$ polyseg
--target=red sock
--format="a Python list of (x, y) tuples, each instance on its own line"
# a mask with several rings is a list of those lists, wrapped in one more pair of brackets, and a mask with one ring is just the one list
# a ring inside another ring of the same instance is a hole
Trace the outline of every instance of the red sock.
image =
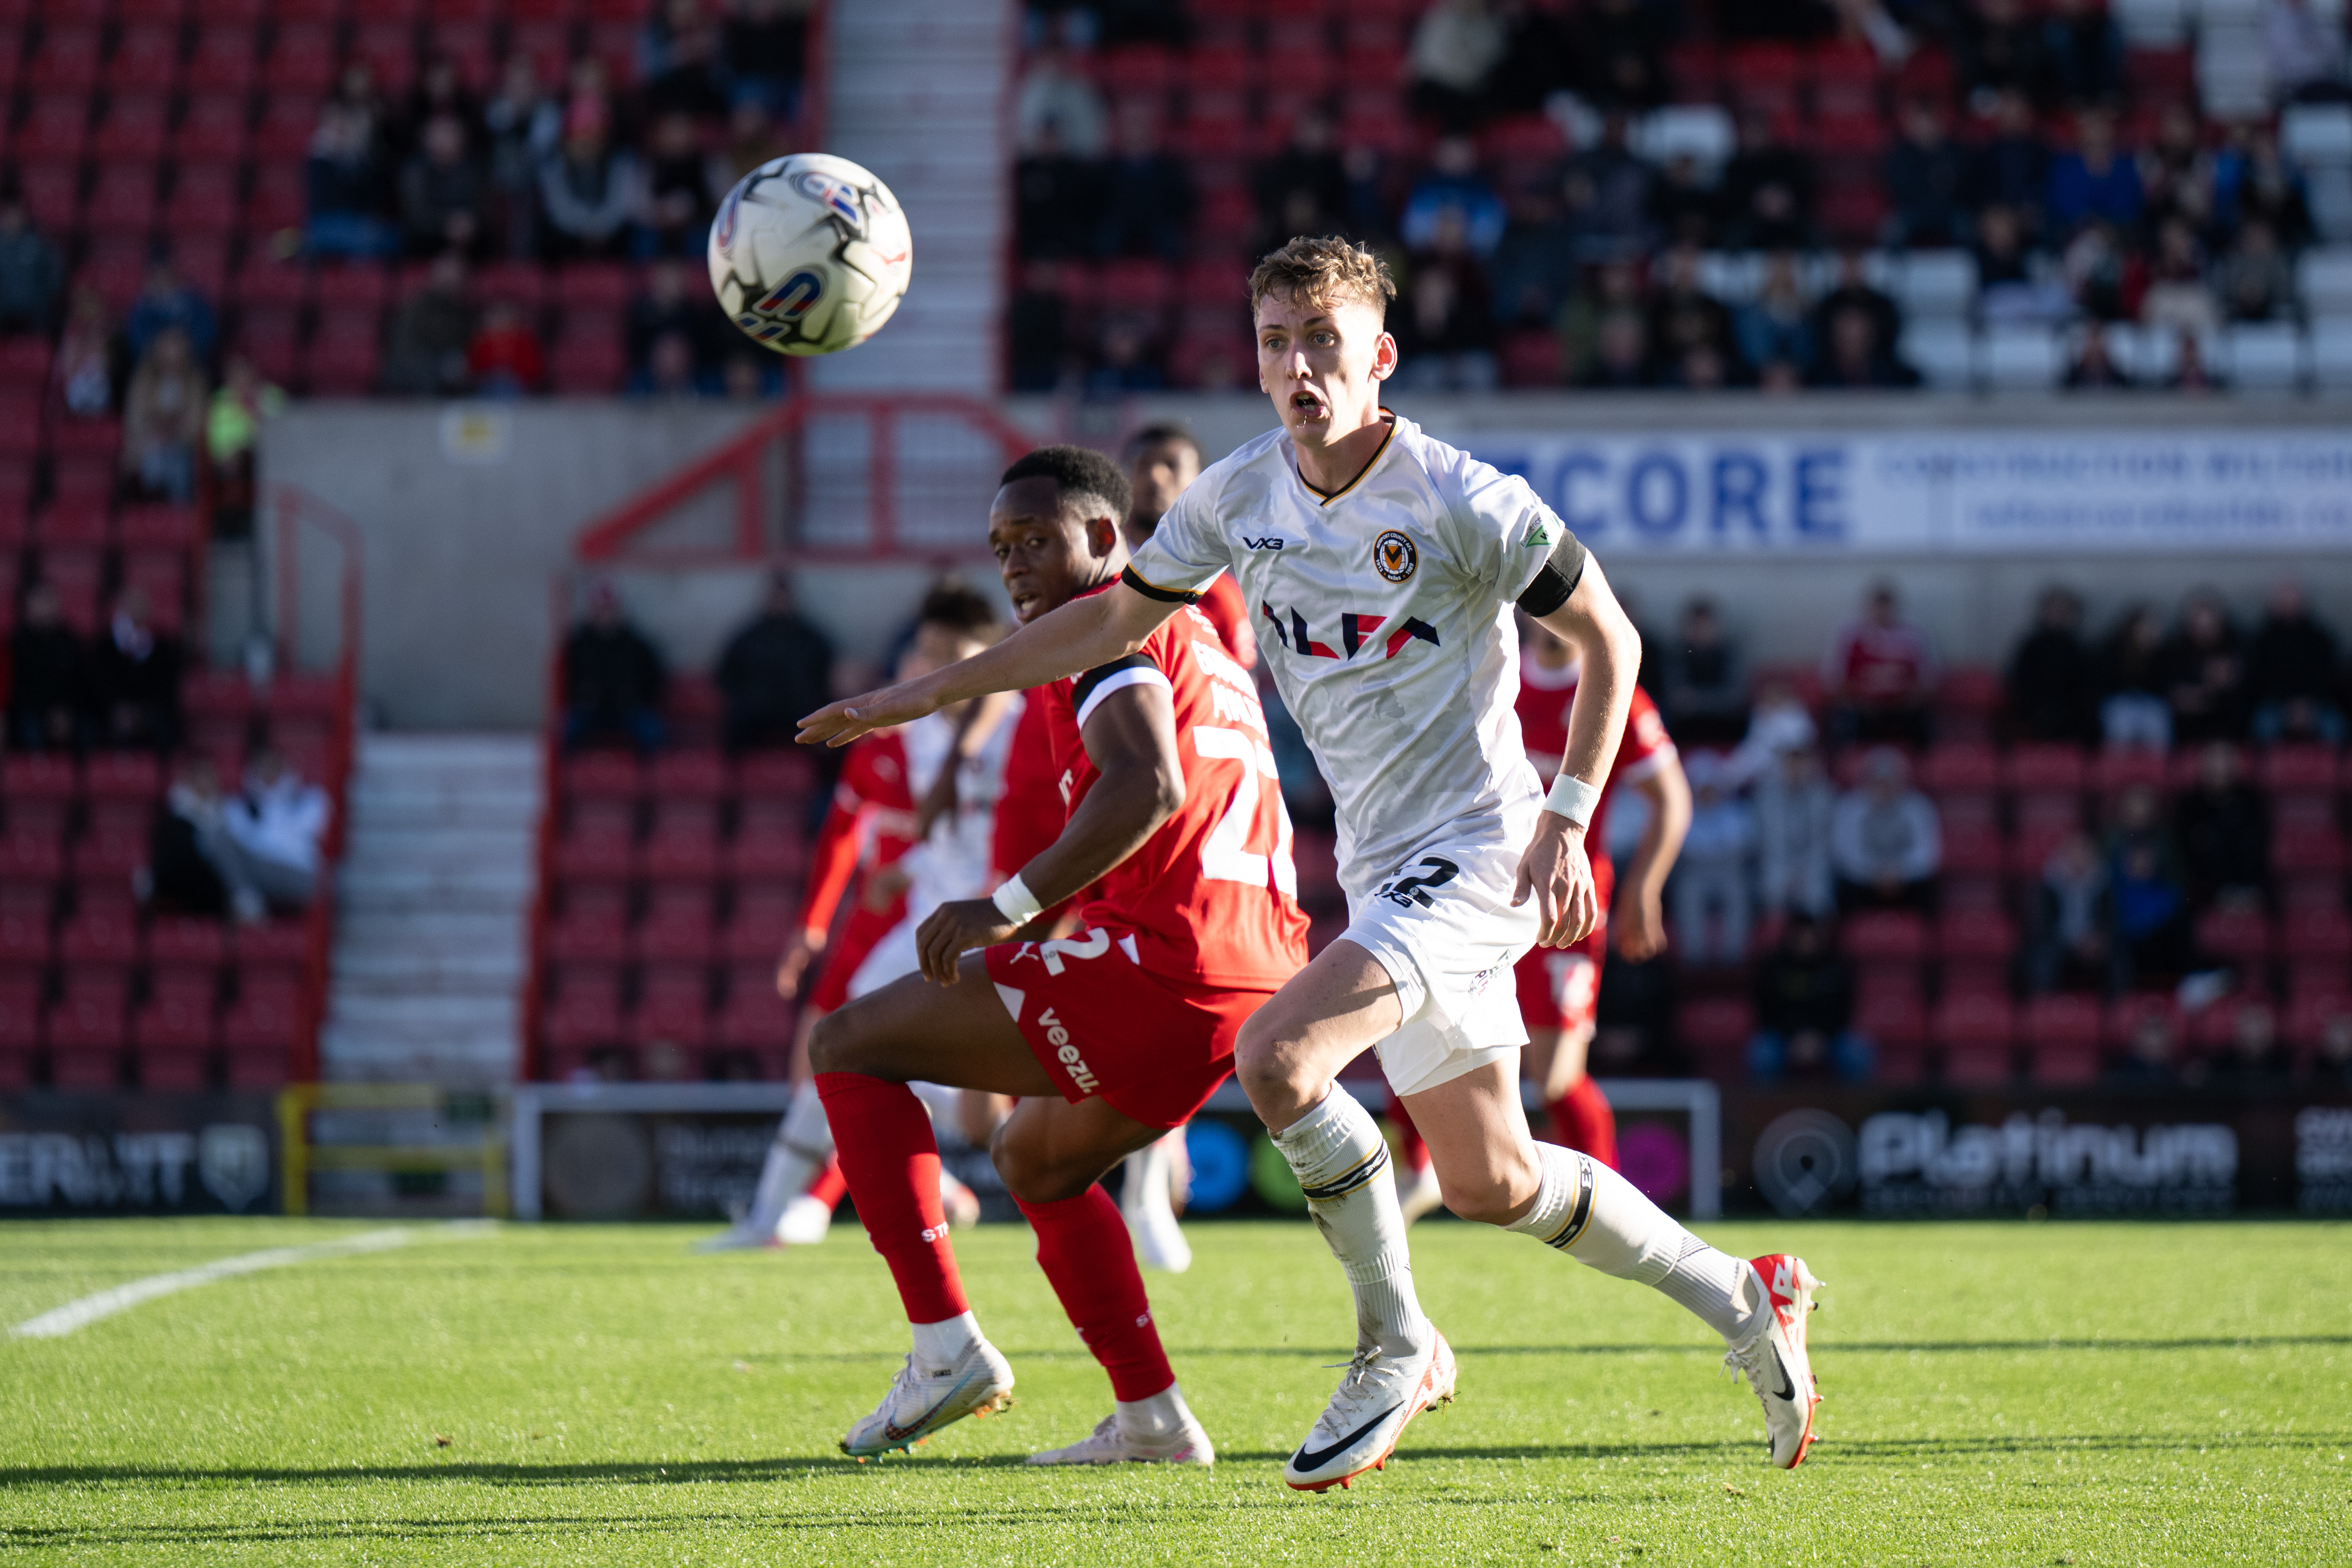
[(1038, 1236), (1037, 1259), (1084, 1342), (1108, 1373), (1118, 1401), (1149, 1399), (1176, 1382), (1155, 1327), (1131, 1242), (1116, 1201), (1097, 1184), (1078, 1197), (1039, 1205), (1015, 1200)]
[(1398, 1134), (1398, 1154), (1408, 1172), (1419, 1173), (1431, 1163), (1426, 1145), (1401, 1099), (1392, 1092), (1390, 1096), (1387, 1113)]
[(970, 1309), (961, 1287), (939, 1190), (940, 1164), (929, 1114), (906, 1085), (855, 1073), (819, 1073), (814, 1079), (835, 1134), (839, 1167), (875, 1247), (892, 1272), (910, 1322), (931, 1323), (956, 1318)]
[(847, 1190), (847, 1184), (837, 1157), (830, 1159), (808, 1189), (807, 1194), (824, 1203), (828, 1210), (837, 1207)]
[(1591, 1077), (1584, 1076), (1547, 1108), (1556, 1142), (1584, 1152), (1614, 1170), (1617, 1163), (1616, 1132), (1613, 1110)]

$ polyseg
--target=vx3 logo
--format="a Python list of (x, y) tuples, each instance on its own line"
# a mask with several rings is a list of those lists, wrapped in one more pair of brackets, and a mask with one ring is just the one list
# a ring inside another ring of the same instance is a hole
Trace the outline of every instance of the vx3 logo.
[(1257, 537), (1243, 536), (1243, 542), (1247, 548), (1254, 550), (1267, 550), (1279, 551), (1286, 547), (1286, 541), (1280, 537)]
[[(1293, 652), (1313, 657), (1340, 659), (1350, 658), (1393, 617), (1345, 612), (1340, 616), (1340, 637), (1344, 654), (1313, 638), (1303, 615), (1294, 609), (1285, 614), (1262, 602), (1261, 612), (1272, 626), (1276, 638)], [(1433, 647), (1441, 646), (1437, 633), (1429, 624), (1416, 617), (1407, 617), (1385, 637), (1385, 658), (1393, 659), (1407, 643), (1417, 638)]]

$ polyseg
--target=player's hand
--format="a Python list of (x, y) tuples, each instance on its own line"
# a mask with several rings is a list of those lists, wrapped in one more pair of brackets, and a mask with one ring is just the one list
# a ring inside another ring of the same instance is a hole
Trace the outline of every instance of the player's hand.
[(795, 933), (780, 960), (775, 979), (776, 988), (780, 997), (788, 1001), (794, 998), (814, 958), (823, 951), (827, 939), (825, 932), (803, 931)]
[(1017, 928), (1004, 917), (992, 899), (948, 901), (933, 911), (920, 925), (917, 936), (921, 973), (942, 985), (955, 984), (961, 953), (971, 949), (996, 944), (1010, 940)]
[(1661, 900), (1656, 889), (1628, 888), (1622, 892), (1611, 920), (1612, 942), (1618, 954), (1630, 962), (1645, 962), (1664, 952), (1667, 944)]
[(842, 747), (867, 733), (909, 722), (931, 713), (940, 706), (927, 678), (900, 683), (827, 705), (803, 719), (795, 740), (800, 743)]
[(1517, 871), (1512, 905), (1517, 908), (1534, 897), (1539, 916), (1538, 944), (1559, 949), (1570, 946), (1589, 934), (1598, 923), (1600, 912), (1590, 863), (1584, 847), (1584, 830), (1556, 812), (1542, 811), (1535, 834), (1523, 856)]
[(859, 900), (862, 908), (870, 913), (880, 913), (889, 909), (909, 886), (911, 879), (904, 869), (894, 864), (877, 869), (866, 879), (860, 889)]

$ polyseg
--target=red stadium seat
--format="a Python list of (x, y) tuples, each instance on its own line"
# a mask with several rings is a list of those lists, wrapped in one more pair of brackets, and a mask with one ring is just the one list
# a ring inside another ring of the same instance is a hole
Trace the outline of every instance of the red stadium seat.
[[(139, 1049), (133, 1057), (136, 1078), (141, 1087), (152, 1091), (191, 1092), (207, 1088), (211, 1074), (211, 1052), (204, 1049), (161, 1047)], [(134, 1020), (134, 1035), (140, 1024)]]
[(1926, 953), (1927, 933), (1924, 919), (1908, 911), (1883, 910), (1859, 913), (1846, 920), (1841, 936), (1841, 946), (1860, 966), (1917, 963)]
[(324, 88), (278, 91), (264, 100), (258, 123), (251, 134), (252, 151), (256, 158), (279, 163), (291, 163), (299, 169), (315, 133), (324, 100)]
[(1720, 1078), (1738, 1075), (1754, 1027), (1753, 1011), (1743, 998), (1706, 998), (1681, 1003), (1675, 1013), (1677, 1039), (1703, 1075)]
[(46, 910), (0, 910), (0, 973), (16, 973), (26, 968), (44, 968), (53, 961), (56, 949), (54, 926)]
[(2004, 785), (2012, 792), (2022, 794), (2083, 793), (2086, 781), (2086, 765), (2083, 751), (2071, 745), (2031, 744), (2015, 747), (2003, 758), (2002, 773)]
[(642, 767), (635, 754), (607, 750), (580, 752), (563, 759), (561, 771), (562, 785), (565, 797), (574, 800), (589, 798), (633, 800), (642, 792)]
[(739, 966), (732, 972), (725, 1003), (709, 1031), (712, 1043), (729, 1047), (762, 1052), (789, 1050), (798, 1017), (795, 1005), (778, 996), (773, 984), (773, 957), (764, 963)]
[(707, 1045), (709, 1032), (708, 978), (700, 970), (649, 973), (624, 1032), (628, 1039), (641, 1046), (664, 1043), (698, 1050)]
[[(267, 163), (256, 166), (245, 202), (243, 226), (247, 231), (273, 231), (301, 227), (307, 216), (307, 195), (303, 171), (299, 163)], [(271, 265), (265, 269), (277, 273), (294, 269)], [(249, 258), (247, 271), (256, 270)]]
[(642, 867), (645, 876), (655, 881), (706, 881), (718, 876), (720, 868), (716, 804), (708, 801), (689, 799), (657, 801), (653, 826), (643, 849)]
[(191, 93), (243, 93), (250, 88), (257, 73), (257, 48), (255, 28), (233, 23), (208, 26), (200, 33), (185, 67), (185, 85)]
[(132, 1019), (131, 1038), (135, 1051), (143, 1058), (152, 1053), (205, 1053), (219, 1042), (220, 1029), (210, 1005), (187, 997), (153, 998), (141, 1007)]
[(2340, 830), (2332, 822), (2280, 820), (2273, 825), (2271, 856), (2273, 869), (2283, 874), (2342, 876), (2346, 867), (2345, 843)]
[(2044, 1085), (2089, 1082), (2097, 1077), (2103, 1023), (2096, 1000), (2069, 994), (2037, 997), (2026, 1005), (2020, 1023), (2020, 1037), (2029, 1051), (2032, 1081)]
[(616, 823), (607, 818), (590, 818), (585, 823), (575, 817), (573, 827), (554, 847), (554, 868), (562, 877), (598, 879), (626, 879), (635, 868), (635, 851), (634, 835), (625, 821)]
[(262, 84), (276, 95), (301, 93), (323, 95), (334, 80), (339, 60), (332, 27), (314, 22), (280, 22), (275, 42), (262, 72)]
[(2212, 909), (2198, 918), (2195, 930), (2196, 942), (2200, 953), (2246, 965), (2264, 965), (2270, 961), (2273, 950), (2273, 934), (2269, 919), (2260, 908), (2227, 907)]
[(24, 84), (36, 91), (64, 89), (88, 90), (97, 85), (102, 52), (100, 29), (96, 25), (79, 25), (68, 22), (48, 26), (24, 70)]
[(163, 155), (168, 137), (168, 100), (161, 95), (116, 93), (92, 140), (91, 152), (99, 160), (152, 163)]
[(1992, 800), (1989, 796), (1966, 795), (1948, 798), (1940, 803), (1941, 870), (1946, 875), (1996, 876), (2005, 865), (2005, 841), (1996, 819)]
[(650, 768), (650, 788), (656, 798), (664, 800), (684, 798), (705, 800), (723, 798), (732, 793), (732, 778), (725, 755), (714, 750), (674, 750), (656, 756)]
[(569, 909), (547, 925), (543, 940), (544, 952), (549, 958), (568, 963), (619, 964), (628, 957), (631, 942), (628, 927), (618, 910), (593, 908)]
[(105, 73), (110, 91), (167, 92), (174, 86), (180, 74), (180, 43), (177, 26), (142, 23), (124, 26)]
[(712, 898), (706, 885), (674, 884), (655, 889), (646, 917), (635, 930), (633, 944), (637, 959), (648, 963), (708, 965), (714, 952)]
[(242, 92), (202, 91), (192, 87), (178, 130), (173, 140), (173, 149), (180, 160), (183, 178), (193, 162), (217, 162), (232, 166), (244, 156), (248, 140), (249, 109)]
[(114, 231), (142, 235), (153, 226), (158, 205), (158, 167), (152, 162), (110, 163), (102, 168), (83, 205), (82, 220), (85, 229)]
[(1921, 756), (1915, 777), (1920, 788), (1942, 800), (1945, 796), (1962, 794), (1990, 796), (2000, 786), (2000, 758), (1990, 746), (1974, 742), (1937, 744)]

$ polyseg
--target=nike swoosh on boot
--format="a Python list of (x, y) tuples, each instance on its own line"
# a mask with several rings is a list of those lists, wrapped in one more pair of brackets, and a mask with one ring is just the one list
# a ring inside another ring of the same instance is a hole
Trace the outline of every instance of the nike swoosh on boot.
[(1365, 1423), (1354, 1432), (1347, 1435), (1325, 1449), (1318, 1452), (1311, 1452), (1303, 1446), (1292, 1462), (1294, 1468), (1302, 1472), (1309, 1472), (1321, 1466), (1391, 1417), (1402, 1405), (1402, 1402)]

